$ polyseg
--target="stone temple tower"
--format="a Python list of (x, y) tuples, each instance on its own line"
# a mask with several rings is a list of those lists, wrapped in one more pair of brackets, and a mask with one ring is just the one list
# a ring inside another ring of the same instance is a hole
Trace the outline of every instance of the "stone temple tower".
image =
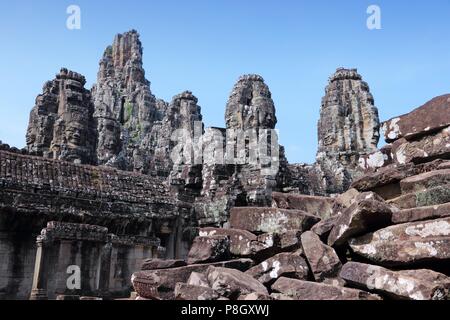
[(358, 166), (359, 158), (363, 155), (376, 151), (379, 138), (379, 130), (380, 126), (378, 112), (374, 104), (374, 98), (370, 92), (368, 84), (362, 80), (362, 76), (354, 69), (339, 68), (330, 78), (322, 101), (318, 126), (318, 141), (317, 164), (321, 172), (329, 193), (341, 192), (348, 188), (352, 179), (356, 177), (360, 170)]
[(252, 74), (241, 76), (231, 92), (226, 108), (225, 117), (227, 128), (247, 130), (259, 128), (266, 129), (274, 129), (277, 122), (275, 114), (275, 107), (271, 96), (271, 92), (261, 76)]
[(86, 81), (84, 76), (72, 71), (62, 68), (53, 80), (46, 82), (43, 88), (43, 93), (36, 98), (36, 103), (31, 112), (26, 138), (28, 152), (36, 155), (83, 164), (95, 164), (95, 135), (93, 119), (93, 108), (90, 91), (84, 88)]
[(361, 75), (358, 74), (356, 69), (346, 69), (340, 68), (329, 78), (329, 83), (325, 90), (325, 96), (323, 97), (318, 125), (318, 132), (319, 144), (318, 155), (320, 158), (324, 152), (327, 155), (335, 155), (340, 156), (345, 155), (349, 156), (356, 154), (371, 152), (376, 150), (379, 138), (379, 124), (378, 111), (374, 104), (374, 100), (367, 83), (363, 81)]

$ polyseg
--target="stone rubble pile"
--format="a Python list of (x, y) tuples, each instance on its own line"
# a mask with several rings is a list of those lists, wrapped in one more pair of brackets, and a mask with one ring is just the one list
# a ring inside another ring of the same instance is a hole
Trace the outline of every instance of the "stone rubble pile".
[[(133, 274), (132, 283), (140, 299), (228, 300), (370, 300), (389, 299), (444, 300), (450, 298), (450, 167), (448, 137), (449, 123), (448, 118), (450, 97), (440, 97), (412, 112), (384, 123), (386, 139), (395, 154), (390, 155), (392, 161), (377, 168), (369, 168), (365, 175), (353, 182), (351, 189), (333, 198), (273, 192), (272, 207), (232, 207), (229, 222), (225, 228), (200, 228), (191, 248), (186, 262), (181, 260), (168, 262), (150, 260), (145, 263), (143, 270)], [(413, 156), (408, 153), (409, 148), (416, 148), (423, 141), (424, 149), (416, 150)], [(440, 109), (446, 116), (430, 115)]]

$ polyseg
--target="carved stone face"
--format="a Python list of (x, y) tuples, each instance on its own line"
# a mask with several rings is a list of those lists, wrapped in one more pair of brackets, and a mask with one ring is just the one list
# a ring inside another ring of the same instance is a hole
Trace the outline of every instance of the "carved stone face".
[(29, 146), (35, 143), (36, 139), (36, 131), (33, 126), (29, 126), (28, 130), (27, 128), (26, 139), (26, 144)]
[(379, 141), (380, 135), (379, 128), (378, 126), (374, 126), (374, 128), (372, 136), (371, 144), (375, 147), (377, 146)]
[(84, 146), (86, 142), (86, 131), (84, 127), (81, 123), (77, 122), (70, 122), (67, 127), (65, 133), (66, 139), (68, 143), (77, 146)]
[(100, 134), (98, 146), (98, 150), (100, 158), (112, 156), (119, 152), (120, 146), (120, 129), (115, 121), (108, 119), (101, 119), (98, 127)]

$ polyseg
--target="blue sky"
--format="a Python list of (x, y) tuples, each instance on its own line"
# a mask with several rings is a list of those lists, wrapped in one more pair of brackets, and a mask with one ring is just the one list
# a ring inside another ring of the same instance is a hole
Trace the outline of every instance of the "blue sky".
[[(169, 100), (176, 94), (184, 90), (191, 90), (198, 97), (206, 126), (223, 126), (226, 101), (233, 85), (241, 74), (258, 73), (264, 77), (272, 92), (276, 106), (281, 144), (285, 145), (289, 162), (314, 162), (317, 144), (317, 124), (321, 99), (329, 76), (338, 67), (356, 67), (369, 84), (382, 120), (407, 112), (436, 96), (450, 91), (450, 1), (377, 1), (373, 0), (321, 1), (230, 0), (154, 1), (135, 0), (121, 1), (91, 0), (17, 1), (0, 2), (0, 30), (2, 42), (0, 53), (0, 141), (19, 147), (24, 147), (29, 112), (45, 81), (52, 79), (62, 66), (86, 75), (89, 89), (95, 81), (99, 59), (116, 34), (133, 28), (139, 30), (144, 48), (144, 65), (147, 77), (152, 83), (152, 91), (157, 97)], [(81, 30), (67, 30), (66, 25), (66, 9), (71, 3), (81, 7)], [(366, 26), (367, 7), (372, 4), (380, 5), (382, 30), (368, 30)]]

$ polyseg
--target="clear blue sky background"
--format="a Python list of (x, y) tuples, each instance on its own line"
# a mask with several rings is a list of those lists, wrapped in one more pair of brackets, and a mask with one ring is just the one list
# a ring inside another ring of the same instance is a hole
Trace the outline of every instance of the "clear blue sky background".
[[(198, 97), (206, 126), (223, 126), (225, 105), (232, 86), (241, 74), (257, 73), (262, 75), (271, 89), (276, 106), (281, 143), (286, 146), (289, 162), (314, 162), (317, 143), (317, 123), (321, 99), (329, 76), (339, 66), (356, 67), (370, 86), (382, 120), (410, 111), (433, 97), (450, 91), (450, 1), (374, 1), (313, 1), (237, 0), (147, 1), (141, 0), (115, 1), (111, 0), (33, 1), (16, 0), (0, 2), (0, 29), (2, 44), (0, 51), (0, 140), (18, 147), (24, 147), (29, 112), (45, 81), (52, 79), (62, 66), (84, 74), (90, 87), (95, 82), (99, 59), (116, 34), (134, 28), (140, 32), (144, 50), (144, 66), (154, 94), (166, 100), (188, 88)], [(66, 30), (66, 7), (74, 3), (81, 7), (82, 30)], [(382, 30), (371, 30), (366, 29), (367, 7), (371, 4), (380, 5), (382, 14)]]

